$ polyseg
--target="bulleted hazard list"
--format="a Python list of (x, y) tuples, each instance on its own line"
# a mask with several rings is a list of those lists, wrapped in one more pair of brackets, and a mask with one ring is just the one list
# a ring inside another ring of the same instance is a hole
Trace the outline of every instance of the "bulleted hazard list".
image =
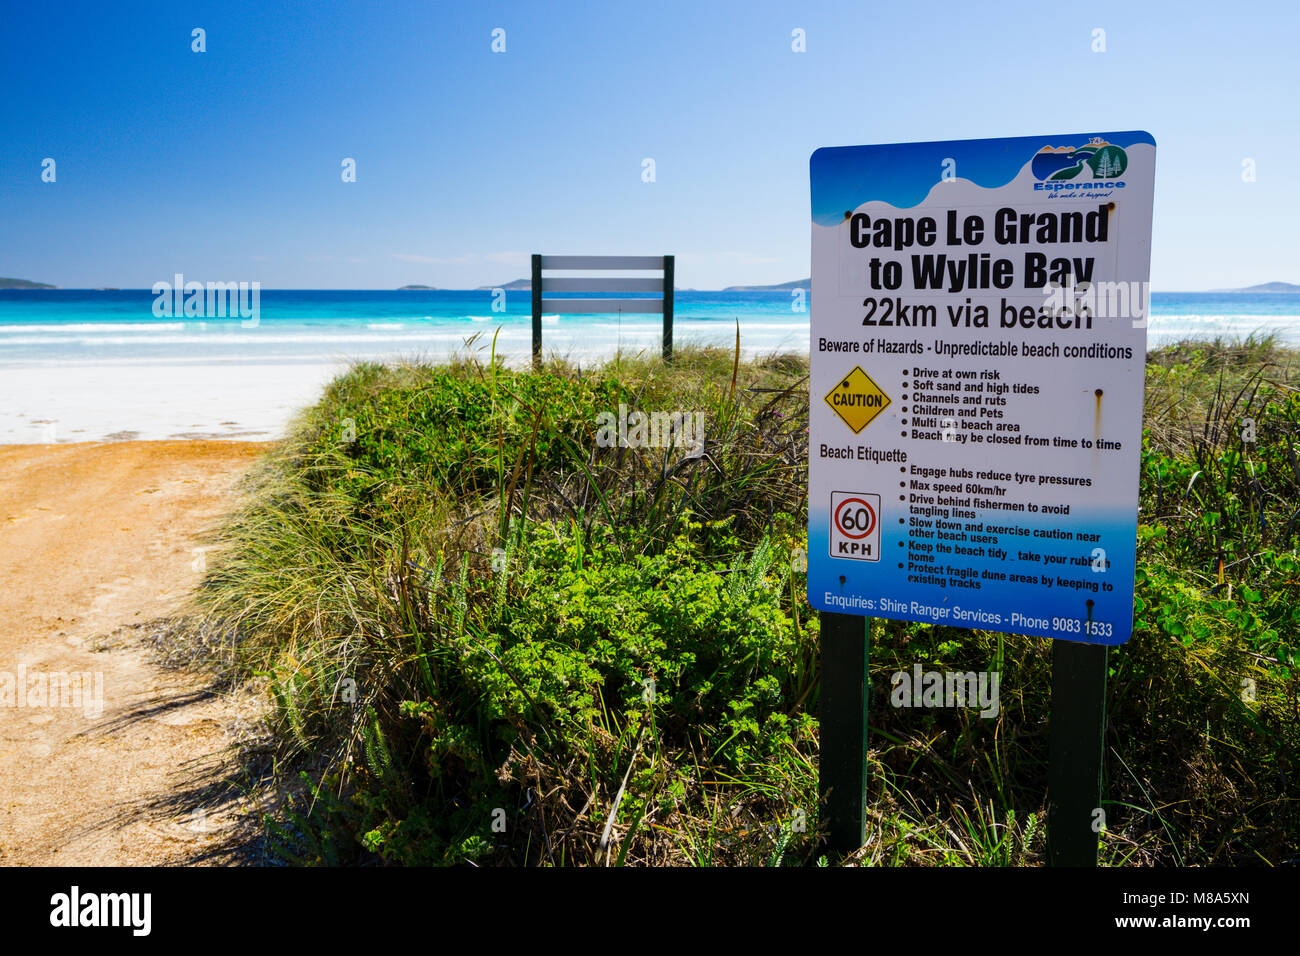
[[(1149, 189), (1126, 190), (1151, 178), (1146, 166), (1120, 186), (1096, 184), (1069, 197), (1036, 189), (1031, 167), (1000, 188), (937, 184), (922, 204), (902, 211), (869, 200), (814, 231), (810, 460), (809, 598), (822, 610), (963, 625), (1103, 643), (1120, 643), (1131, 631), (1145, 331), (1145, 238), (1149, 233)], [(1128, 148), (1126, 170), (1139, 165)]]

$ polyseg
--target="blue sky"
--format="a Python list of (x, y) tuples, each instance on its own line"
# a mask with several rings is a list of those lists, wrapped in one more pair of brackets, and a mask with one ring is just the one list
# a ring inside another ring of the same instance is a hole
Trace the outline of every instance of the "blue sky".
[[(809, 269), (808, 157), (819, 146), (1147, 128), (1159, 143), (1151, 281), (1158, 290), (1195, 290), (1300, 278), (1300, 193), (1288, 163), (1300, 154), (1300, 6), (1293, 3), (890, 4), (846, 3), (245, 3), (8, 4), (0, 38), (0, 274), (71, 287), (146, 287), (179, 271), (196, 280), (259, 281), (267, 288), (390, 288), (411, 282), (461, 289), (525, 276), (528, 253), (677, 254), (678, 285), (699, 288), (800, 279)], [(206, 29), (207, 53), (190, 51), (194, 27)], [(356, 159), (357, 182), (341, 182), (343, 158)], [(45, 157), (56, 159), (57, 182), (40, 182)], [(506, 30), (506, 53), (492, 53), (492, 29)], [(642, 182), (642, 159), (655, 160), (656, 182)], [(790, 49), (795, 28), (806, 31), (806, 53)], [(1106, 52), (1092, 52), (1094, 28), (1105, 29)], [(1256, 182), (1242, 182), (1244, 159), (1255, 160)]]

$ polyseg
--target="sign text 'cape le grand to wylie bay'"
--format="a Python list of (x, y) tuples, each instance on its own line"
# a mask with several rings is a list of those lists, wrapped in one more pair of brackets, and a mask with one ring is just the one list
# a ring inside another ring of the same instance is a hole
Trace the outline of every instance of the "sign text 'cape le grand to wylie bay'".
[(1155, 147), (1148, 132), (1107, 133), (819, 149), (812, 157), (812, 267), (809, 600), (821, 610), (1117, 644), (1131, 634)]

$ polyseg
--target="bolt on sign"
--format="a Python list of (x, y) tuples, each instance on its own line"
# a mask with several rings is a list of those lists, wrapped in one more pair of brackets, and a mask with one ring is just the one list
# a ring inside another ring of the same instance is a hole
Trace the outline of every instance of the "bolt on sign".
[(811, 158), (812, 248), (809, 601), (820, 610), (1054, 637), (1097, 644), (1120, 644), (1131, 634), (1155, 152), (1154, 138), (1147, 132), (1113, 132), (818, 149)]

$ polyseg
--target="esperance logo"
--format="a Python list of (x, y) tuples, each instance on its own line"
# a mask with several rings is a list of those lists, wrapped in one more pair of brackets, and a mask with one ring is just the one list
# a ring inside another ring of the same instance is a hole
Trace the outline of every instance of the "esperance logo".
[(1035, 191), (1046, 191), (1050, 192), (1123, 188), (1126, 184), (1119, 178), (1127, 168), (1128, 160), (1126, 150), (1099, 137), (1092, 137), (1086, 145), (1057, 147), (1045, 146), (1034, 156), (1030, 169), (1039, 181), (1034, 187)]

